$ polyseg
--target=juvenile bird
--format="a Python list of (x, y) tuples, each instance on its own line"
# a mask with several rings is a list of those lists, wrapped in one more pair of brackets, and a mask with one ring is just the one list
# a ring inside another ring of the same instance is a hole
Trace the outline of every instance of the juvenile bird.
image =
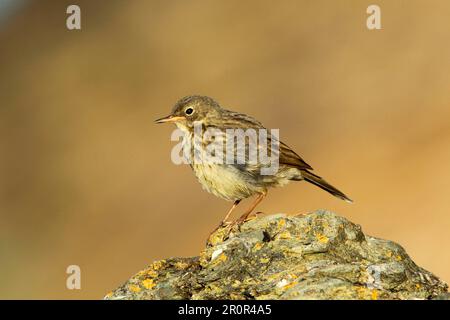
[[(222, 108), (216, 101), (209, 97), (194, 95), (182, 98), (175, 105), (170, 115), (155, 121), (157, 123), (173, 123), (184, 133), (183, 148), (189, 149), (190, 165), (199, 182), (205, 190), (223, 199), (234, 202), (219, 226), (225, 225), (230, 215), (240, 202), (244, 199), (253, 196), (257, 196), (249, 208), (232, 224), (238, 224), (244, 222), (250, 214), (266, 195), (269, 188), (286, 185), (290, 181), (306, 181), (313, 184), (335, 196), (348, 202), (353, 202), (346, 195), (331, 185), (319, 176), (311, 172), (312, 167), (308, 164), (296, 153), (292, 149), (272, 135), (267, 135), (267, 143), (258, 140), (254, 145), (259, 152), (263, 148), (267, 148), (267, 154), (277, 154), (277, 170), (271, 174), (264, 174), (261, 169), (268, 167), (267, 163), (252, 161), (249, 150), (245, 151), (244, 161), (231, 162), (195, 161), (195, 152), (193, 147), (195, 143), (195, 128), (200, 128), (203, 133), (212, 128), (217, 132), (222, 132), (223, 145), (225, 146), (230, 137), (225, 134), (231, 129), (253, 130), (267, 130), (260, 122), (247, 115)], [(245, 143), (238, 146), (234, 145), (225, 151), (231, 151), (236, 158), (242, 148), (251, 148), (255, 136), (249, 135), (245, 137)], [(204, 138), (200, 144), (204, 147), (206, 143)], [(273, 140), (275, 142), (276, 150), (274, 148)]]

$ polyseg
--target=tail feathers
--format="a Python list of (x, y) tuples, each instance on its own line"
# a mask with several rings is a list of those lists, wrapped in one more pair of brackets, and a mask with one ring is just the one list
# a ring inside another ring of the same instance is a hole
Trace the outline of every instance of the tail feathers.
[(347, 202), (352, 203), (353, 201), (343, 193), (331, 185), (322, 178), (310, 172), (305, 170), (301, 170), (301, 174), (303, 179), (317, 186), (322, 189), (339, 198)]

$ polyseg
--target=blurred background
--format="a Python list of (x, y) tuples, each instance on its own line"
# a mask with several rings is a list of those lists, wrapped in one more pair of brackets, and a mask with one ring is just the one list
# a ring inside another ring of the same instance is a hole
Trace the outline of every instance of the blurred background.
[[(369, 31), (366, 27), (366, 9), (373, 1), (272, 1), (204, 0), (176, 1), (116, 0), (76, 1), (81, 8), (82, 31), (66, 30), (66, 7), (75, 1), (39, 1), (0, 0), (0, 298), (61, 299), (98, 299), (155, 260), (173, 256), (194, 256), (203, 248), (208, 233), (217, 225), (231, 204), (203, 191), (188, 166), (175, 166), (169, 156), (175, 142), (169, 141), (173, 126), (156, 126), (152, 120), (167, 115), (178, 98), (191, 94), (211, 95), (226, 107), (255, 116), (269, 128), (280, 128), (280, 137), (314, 167), (317, 172), (356, 200), (351, 206), (304, 182), (273, 190), (258, 209), (266, 213), (302, 213), (321, 208), (332, 210), (361, 225), (367, 234), (396, 241), (405, 247), (416, 263), (450, 282), (450, 195), (450, 1), (376, 1), (381, 8), (382, 30)], [(66, 290), (66, 268), (73, 263), (81, 267), (81, 290)]]

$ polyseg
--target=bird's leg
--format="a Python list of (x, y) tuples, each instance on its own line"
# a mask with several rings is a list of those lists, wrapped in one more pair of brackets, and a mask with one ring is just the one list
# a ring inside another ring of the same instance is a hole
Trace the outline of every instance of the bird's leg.
[(208, 247), (208, 244), (212, 235), (213, 234), (219, 229), (224, 226), (228, 223), (227, 220), (231, 214), (241, 201), (241, 199), (237, 199), (239, 200), (235, 200), (232, 207), (229, 210), (226, 215), (218, 226), (213, 230), (209, 233), (206, 243)]
[(236, 202), (234, 202), (232, 207), (230, 209), (226, 215), (223, 219), (220, 225), (219, 226), (219, 227), (225, 225), (227, 222), (227, 220), (231, 214), (241, 201), (241, 199), (237, 200), (234, 201)]
[(238, 219), (233, 222), (233, 226), (237, 224), (238, 225), (246, 221), (246, 220), (251, 213), (256, 207), (263, 199), (266, 195), (266, 193), (262, 193), (258, 195), (258, 196), (252, 204)]
[(226, 215), (221, 222), (210, 234), (210, 235), (214, 233), (216, 231), (223, 226), (227, 224), (227, 220), (231, 214), (241, 201), (241, 199), (237, 199), (239, 200), (235, 200), (232, 207), (229, 210)]

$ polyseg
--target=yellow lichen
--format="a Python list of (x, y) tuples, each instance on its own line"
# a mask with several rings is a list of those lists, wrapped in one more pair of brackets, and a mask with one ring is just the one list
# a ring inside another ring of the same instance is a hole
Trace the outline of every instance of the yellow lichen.
[(206, 290), (213, 292), (217, 295), (221, 294), (223, 291), (223, 289), (222, 288), (218, 286), (213, 284), (209, 284), (206, 288)]
[(366, 298), (367, 292), (365, 288), (363, 287), (357, 286), (355, 287), (356, 291), (356, 295), (359, 297), (357, 298), (362, 300)]
[(289, 282), (285, 279), (284, 279), (276, 286), (278, 286), (282, 285), (281, 286), (280, 288), (284, 291), (285, 291), (295, 286), (298, 282), (296, 281)]
[(288, 284), (283, 287), (284, 290), (288, 290), (290, 288), (294, 287), (297, 283), (297, 281), (294, 281)]
[(399, 255), (397, 255), (396, 258), (397, 261), (401, 261), (402, 259), (403, 258)]
[(146, 280), (142, 281), (142, 285), (147, 289), (151, 289), (155, 286), (157, 285), (154, 283), (153, 279), (144, 279)]
[(147, 271), (147, 275), (154, 278), (157, 277), (158, 273), (155, 271), (151, 269), (150, 269)]
[(263, 247), (263, 243), (262, 242), (258, 242), (254, 245), (253, 249), (254, 251), (258, 251)]
[(223, 238), (219, 235), (213, 234), (213, 236), (212, 234), (208, 240), (209, 243), (213, 246), (214, 246), (222, 242), (223, 240)]
[(316, 236), (316, 238), (319, 242), (327, 244), (325, 243), (328, 243), (329, 240), (327, 236), (326, 238), (326, 236), (319, 233), (317, 233)]
[(178, 269), (179, 269), (183, 270), (189, 267), (189, 264), (184, 262), (177, 262), (173, 265)]
[(286, 230), (286, 231), (281, 232), (278, 236), (279, 239), (290, 239), (292, 237), (289, 231)]
[(227, 257), (225, 253), (222, 253), (214, 259), (213, 264), (215, 264), (213, 265), (218, 264), (222, 262), (225, 262), (227, 259)]
[(271, 260), (268, 258), (261, 258), (260, 261), (262, 263), (267, 263)]
[(204, 267), (208, 265), (209, 263), (210, 257), (209, 253), (205, 250), (202, 250), (199, 255), (199, 261), (200, 265)]
[(278, 227), (281, 228), (284, 226), (285, 226), (286, 222), (285, 219), (282, 219), (278, 220)]
[(378, 298), (378, 292), (375, 288), (373, 291), (372, 289), (371, 298), (373, 300), (377, 300)]
[(139, 286), (131, 284), (130, 286), (129, 284), (129, 290), (135, 293), (137, 293), (141, 291), (141, 288)]
[(164, 265), (165, 264), (165, 260), (161, 260), (154, 262), (152, 265), (152, 269), (156, 271), (157, 270), (161, 269)]

